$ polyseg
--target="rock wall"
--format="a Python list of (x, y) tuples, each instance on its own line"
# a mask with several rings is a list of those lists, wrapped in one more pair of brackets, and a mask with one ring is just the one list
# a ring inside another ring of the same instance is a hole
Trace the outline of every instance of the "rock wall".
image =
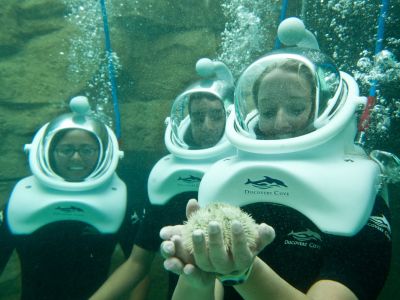
[[(163, 139), (165, 118), (169, 115), (170, 105), (177, 94), (197, 77), (193, 67), (200, 57), (216, 57), (225, 21), (221, 8), (221, 0), (139, 0), (107, 0), (112, 47), (119, 59), (119, 65), (117, 81), (122, 124), (122, 148), (125, 152), (125, 157), (121, 164), (120, 173), (136, 198), (132, 183), (141, 177), (140, 188), (145, 189), (145, 176), (154, 164), (165, 152)], [(79, 9), (97, 1), (79, 0), (0, 0), (0, 149), (0, 208), (4, 205), (15, 182), (30, 173), (22, 146), (31, 141), (34, 134), (42, 125), (61, 113), (66, 112), (69, 98), (81, 94), (90, 94), (92, 101), (102, 96), (95, 86), (90, 87), (94, 77), (103, 75), (105, 70), (99, 70), (99, 62), (96, 56), (83, 62), (75, 52), (76, 41), (93, 42), (99, 52), (104, 52), (104, 38), (99, 5), (95, 16), (99, 19), (95, 27), (84, 27), (81, 19), (71, 20), (70, 15), (79, 15)], [(400, 293), (398, 281), (399, 259), (394, 257), (392, 271), (383, 295), (380, 299), (397, 299)], [(2, 276), (3, 282), (9, 280), (10, 289), (19, 292), (14, 280), (18, 275), (18, 260), (14, 257), (13, 263)], [(394, 212), (393, 229), (394, 254), (399, 248), (399, 206), (396, 201), (392, 207)], [(389, 148), (398, 153), (398, 138), (389, 141)], [(298, 10), (302, 1), (288, 1), (294, 10)], [(398, 34), (398, 22), (389, 29)], [(397, 196), (400, 188), (396, 186), (392, 194)], [(11, 299), (10, 293), (4, 292), (5, 297)], [(91, 53), (81, 53), (90, 57)], [(81, 15), (86, 15), (83, 8)]]
[[(89, 44), (91, 39), (99, 39), (97, 52), (104, 52), (104, 37), (99, 3), (90, 4), (99, 12), (98, 16), (97, 28), (83, 27), (82, 18), (73, 23), (68, 16), (79, 14), (74, 9), (87, 8), (87, 1), (71, 0), (29, 0), (15, 1), (1, 0), (0, 23), (2, 28), (0, 35), (0, 133), (2, 138), (0, 163), (2, 167), (0, 171), (0, 205), (7, 199), (10, 188), (16, 180), (29, 174), (23, 146), (31, 141), (33, 135), (42, 125), (61, 113), (66, 112), (69, 99), (77, 94), (91, 94), (93, 99), (98, 97), (96, 90), (90, 90), (89, 84), (95, 74), (101, 72), (98, 61), (80, 62), (77, 56), (75, 62), (70, 61), (76, 53), (71, 53), (77, 40), (85, 38)], [(164, 122), (174, 98), (187, 84), (195, 79), (194, 65), (199, 57), (215, 57), (224, 20), (218, 1), (130, 1), (107, 1), (108, 17), (112, 47), (119, 59), (120, 68), (117, 73), (118, 94), (122, 124), (122, 138), (126, 164), (135, 164), (131, 160), (140, 159), (140, 153), (147, 152), (154, 153), (154, 157), (149, 160), (149, 164), (155, 163), (165, 151), (163, 143)], [(71, 64), (77, 64), (78, 71), (71, 75)], [(89, 29), (93, 31), (92, 38), (88, 33)]]

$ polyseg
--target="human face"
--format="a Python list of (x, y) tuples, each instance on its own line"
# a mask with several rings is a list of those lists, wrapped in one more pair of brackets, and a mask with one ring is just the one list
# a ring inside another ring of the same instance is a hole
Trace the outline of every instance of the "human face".
[(93, 172), (98, 160), (99, 152), (99, 145), (97, 140), (88, 131), (77, 129), (72, 129), (67, 132), (55, 146), (52, 154), (54, 159), (54, 168), (57, 174), (62, 177), (67, 181), (76, 182), (82, 181)]
[(266, 139), (281, 139), (299, 136), (306, 133), (311, 118), (312, 106), (311, 84), (306, 79), (301, 77), (296, 73), (276, 69), (265, 76), (260, 85), (257, 96), (258, 100), (259, 120), (259, 129)]
[(193, 139), (195, 143), (203, 149), (211, 147), (218, 143), (222, 136), (225, 128), (225, 111), (222, 102), (219, 100), (210, 100), (204, 97), (199, 99), (194, 100), (191, 104), (190, 118), (191, 120), (191, 130)]

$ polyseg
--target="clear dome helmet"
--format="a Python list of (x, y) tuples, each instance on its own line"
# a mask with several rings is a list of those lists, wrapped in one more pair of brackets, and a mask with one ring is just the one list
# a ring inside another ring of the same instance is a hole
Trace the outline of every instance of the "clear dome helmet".
[[(295, 47), (291, 47), (274, 51), (262, 57), (249, 66), (242, 74), (237, 83), (235, 91), (235, 109), (234, 126), (227, 126), (227, 134), (232, 143), (240, 149), (258, 153), (288, 153), (306, 149), (322, 143), (329, 139), (350, 122), (350, 119), (355, 119), (355, 112), (359, 106), (365, 104), (365, 97), (358, 97), (358, 87), (353, 78), (345, 73), (339, 71), (331, 59), (316, 49)], [(345, 105), (346, 101), (351, 103), (341, 118), (335, 118)], [(334, 128), (324, 129), (330, 123), (335, 123)], [(335, 119), (342, 119), (335, 122), (331, 121)], [(352, 98), (350, 102), (346, 100)]]
[[(114, 132), (91, 112), (89, 103), (87, 97), (79, 96), (71, 99), (70, 104), (71, 113), (64, 114), (56, 118), (42, 127), (35, 136), (31, 144), (25, 145), (25, 150), (29, 152), (29, 164), (33, 175), (44, 185), (54, 189), (74, 191), (81, 191), (91, 189), (99, 186), (111, 178), (115, 171), (119, 161), (123, 156), (123, 152), (119, 150), (118, 142)], [(54, 147), (54, 144), (60, 134), (72, 129), (77, 129), (85, 131), (97, 141), (98, 147), (98, 158), (96, 164), (90, 174), (81, 181), (75, 182), (66, 180), (58, 174), (54, 167), (50, 153)]]
[[(173, 103), (170, 116), (167, 120), (167, 129), (165, 135), (165, 143), (168, 150), (173, 154), (179, 157), (194, 159), (199, 159), (208, 158), (218, 154), (231, 147), (225, 136), (225, 129), (226, 119), (233, 107), (233, 102), (234, 82), (232, 74), (225, 64), (219, 61), (212, 61), (207, 58), (201, 58), (196, 65), (196, 72), (203, 78), (189, 86), (184, 92), (177, 96)], [(210, 122), (207, 128), (201, 127), (207, 117)]]

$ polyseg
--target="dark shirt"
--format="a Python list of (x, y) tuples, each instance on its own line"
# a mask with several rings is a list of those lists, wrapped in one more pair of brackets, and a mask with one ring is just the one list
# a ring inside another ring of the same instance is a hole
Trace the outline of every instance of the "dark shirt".
[[(251, 214), (257, 223), (265, 222), (275, 228), (276, 234), (274, 242), (266, 247), (259, 255), (275, 272), (292, 285), (305, 293), (318, 280), (333, 280), (341, 283), (353, 291), (359, 300), (376, 299), (384, 284), (390, 268), (391, 249), (390, 214), (387, 206), (382, 198), (378, 197), (368, 223), (355, 235), (351, 237), (340, 236), (323, 233), (307, 218), (296, 210), (280, 205), (268, 203), (257, 203), (244, 206), (244, 210)], [(225, 287), (225, 300), (242, 299), (233, 288)]]
[(101, 285), (107, 279), (111, 260), (116, 244), (120, 243), (125, 255), (129, 257), (137, 227), (131, 211), (127, 210), (125, 219), (118, 232), (114, 234), (102, 234), (93, 227), (85, 223), (73, 221), (66, 221), (47, 224), (29, 235), (13, 235), (9, 229), (5, 212), (3, 222), (0, 227), (0, 272), (2, 272), (15, 248), (20, 259), (22, 284), (21, 299), (52, 299), (66, 299), (71, 300), (88, 299)]
[[(299, 290), (306, 292), (316, 281), (325, 279), (340, 282), (353, 291), (360, 300), (376, 299), (383, 286), (389, 271), (390, 265), (391, 250), (390, 215), (388, 207), (382, 198), (378, 197), (368, 223), (355, 236), (349, 237), (332, 235), (321, 232), (316, 225), (301, 213), (293, 209), (282, 205), (267, 203), (255, 203), (241, 207), (253, 216), (257, 223), (265, 222), (275, 228), (276, 235), (274, 242), (267, 247), (258, 255), (284, 279)], [(158, 251), (161, 241), (159, 237), (159, 232), (162, 227), (168, 225), (181, 224), (186, 220), (185, 209), (188, 199), (197, 198), (197, 193), (192, 192), (178, 195), (171, 199), (166, 205), (152, 206), (146, 215), (134, 243), (150, 251)], [(226, 287), (225, 292), (225, 300), (243, 299), (233, 288)], [(169, 297), (171, 297), (173, 290), (176, 285), (177, 277), (170, 273)]]
[[(164, 205), (150, 205), (147, 209), (143, 221), (142, 221), (135, 240), (135, 244), (144, 249), (154, 252), (158, 252), (162, 241), (158, 234), (163, 226), (182, 224), (186, 219), (186, 205), (188, 201), (193, 198), (197, 199), (198, 192), (186, 192), (177, 195), (172, 198)], [(179, 277), (169, 271), (169, 279), (168, 298), (170, 299), (177, 283), (178, 278)]]

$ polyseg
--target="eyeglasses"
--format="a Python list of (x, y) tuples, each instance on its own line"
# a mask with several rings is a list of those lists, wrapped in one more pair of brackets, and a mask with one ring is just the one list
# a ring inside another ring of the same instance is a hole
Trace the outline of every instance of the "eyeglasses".
[(75, 148), (70, 146), (66, 146), (64, 147), (59, 147), (55, 149), (55, 153), (59, 156), (65, 158), (70, 158), (77, 152), (81, 158), (91, 158), (96, 155), (97, 155), (98, 149), (93, 147), (87, 146), (86, 146), (79, 148)]
[(215, 121), (220, 121), (224, 119), (225, 117), (225, 111), (222, 109), (213, 109), (215, 110), (211, 110), (204, 112), (191, 112), (190, 117), (191, 121), (194, 123), (199, 124), (204, 122), (206, 115), (207, 115), (210, 120)]

